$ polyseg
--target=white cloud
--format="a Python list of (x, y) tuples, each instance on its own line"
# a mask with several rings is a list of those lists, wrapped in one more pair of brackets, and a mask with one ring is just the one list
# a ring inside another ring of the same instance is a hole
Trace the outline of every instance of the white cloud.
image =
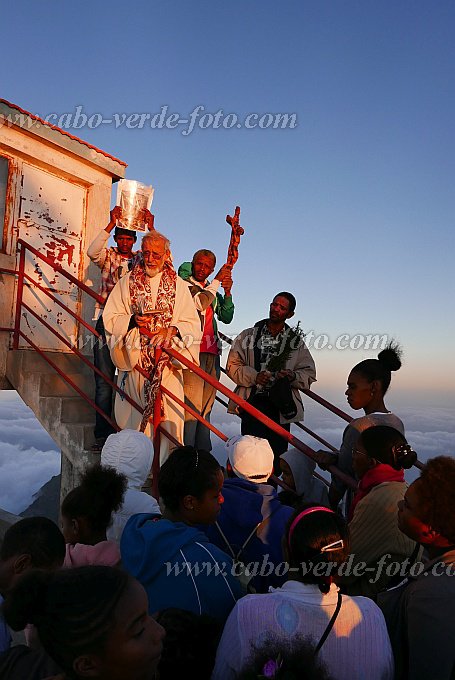
[[(421, 461), (426, 462), (429, 458), (441, 455), (447, 455), (455, 457), (455, 422), (452, 409), (443, 407), (400, 406), (395, 410), (404, 422), (407, 439), (416, 451)], [(338, 447), (341, 442), (343, 431), (348, 424), (312, 400), (306, 397), (305, 402), (305, 425), (334, 446)], [(227, 414), (224, 408), (219, 404), (215, 405), (212, 421), (221, 431), (230, 436), (240, 433), (240, 422), (238, 418)], [(294, 426), (291, 431), (295, 436), (315, 450), (325, 447), (311, 436)], [(220, 440), (213, 436), (214, 455), (223, 463), (225, 459), (224, 447)], [(413, 467), (413, 471), (406, 472), (406, 478), (412, 481), (418, 474), (418, 470)], [(346, 408), (341, 403), (339, 408)]]
[(0, 507), (5, 510), (17, 514), (26, 509), (33, 500), (33, 497), (50, 478), (60, 472), (60, 455), (55, 444), (36, 419), (33, 413), (21, 400), (17, 392), (3, 391), (0, 394)]
[[(17, 393), (12, 391), (2, 391), (0, 395), (0, 507), (14, 513), (22, 512), (32, 502), (34, 494), (54, 475), (60, 472), (60, 455), (55, 444), (36, 419), (33, 413), (21, 400)], [(423, 462), (437, 455), (455, 455), (455, 422), (451, 409), (445, 408), (413, 407), (405, 405), (395, 409), (405, 423), (408, 441), (412, 444)], [(335, 446), (339, 446), (346, 423), (306, 397), (305, 402), (305, 424)], [(212, 423), (229, 437), (240, 433), (240, 421), (238, 417), (227, 414), (223, 406), (216, 402), (212, 416)], [(224, 442), (212, 435), (213, 453), (223, 465), (226, 459)], [(325, 448), (305, 432), (293, 427), (293, 434), (314, 449)], [(405, 474), (409, 482), (418, 475), (418, 470), (414, 469)]]

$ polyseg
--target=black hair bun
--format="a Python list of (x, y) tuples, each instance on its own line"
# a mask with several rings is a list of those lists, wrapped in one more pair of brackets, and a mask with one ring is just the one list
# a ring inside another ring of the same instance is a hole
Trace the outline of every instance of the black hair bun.
[(409, 444), (402, 444), (392, 448), (392, 451), (394, 462), (393, 468), (398, 470), (405, 469), (410, 469), (414, 465), (417, 460), (417, 455), (416, 453)]
[(400, 346), (397, 342), (392, 341), (378, 354), (378, 360), (384, 364), (390, 371), (396, 371), (400, 369), (402, 365), (401, 356), (402, 358), (402, 350)]

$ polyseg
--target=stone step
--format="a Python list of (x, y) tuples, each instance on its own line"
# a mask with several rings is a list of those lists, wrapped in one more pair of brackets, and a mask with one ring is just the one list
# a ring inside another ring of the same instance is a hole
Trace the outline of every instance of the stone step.
[(90, 449), (94, 442), (93, 424), (77, 423), (66, 423), (64, 427), (62, 427), (62, 433), (63, 443), (62, 448), (66, 449), (68, 452), (76, 454), (90, 451)]
[(95, 409), (85, 400), (81, 397), (61, 397), (61, 423), (79, 423), (94, 424), (95, 420)]
[[(75, 397), (79, 396), (77, 392), (67, 381), (58, 374), (54, 372), (51, 374), (45, 374), (41, 375), (40, 386), (40, 395), (43, 396)], [(93, 374), (88, 375), (80, 373), (71, 373), (67, 376), (89, 396), (93, 399), (94, 391), (94, 381)]]
[[(8, 359), (13, 362), (20, 364), (21, 370), (27, 373), (39, 373), (43, 374), (47, 373), (51, 374), (55, 372), (53, 367), (47, 362), (45, 358), (33, 350), (10, 350), (8, 353)], [(63, 371), (68, 374), (73, 373), (79, 373), (88, 375), (92, 374), (92, 369), (83, 362), (78, 356), (71, 352), (45, 352), (44, 354)], [(86, 355), (91, 362), (93, 359), (93, 355)]]

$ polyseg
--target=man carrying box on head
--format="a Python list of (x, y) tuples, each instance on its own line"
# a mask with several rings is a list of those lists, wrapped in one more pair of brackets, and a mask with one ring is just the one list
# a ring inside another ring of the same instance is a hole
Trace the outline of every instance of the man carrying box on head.
[[(94, 352), (94, 365), (113, 381), (115, 376), (115, 367), (111, 359), (110, 352), (107, 346), (102, 314), (106, 300), (117, 282), (141, 260), (141, 251), (133, 251), (133, 247), (137, 239), (136, 232), (115, 226), (118, 221), (122, 216), (122, 209), (116, 205), (110, 213), (110, 220), (105, 229), (101, 231), (88, 248), (87, 255), (101, 270), (101, 286), (100, 295), (104, 300), (102, 304), (96, 303), (95, 314), (97, 322), (95, 327), (100, 337), (95, 339)], [(112, 386), (95, 372), (95, 402), (110, 418), (112, 409)], [(91, 450), (100, 452), (108, 436), (115, 431), (102, 415), (96, 412), (94, 433), (95, 443)], [(147, 210), (143, 210), (143, 221), (151, 232), (154, 228), (154, 216)], [(117, 247), (108, 247), (107, 243), (114, 226), (114, 239)]]

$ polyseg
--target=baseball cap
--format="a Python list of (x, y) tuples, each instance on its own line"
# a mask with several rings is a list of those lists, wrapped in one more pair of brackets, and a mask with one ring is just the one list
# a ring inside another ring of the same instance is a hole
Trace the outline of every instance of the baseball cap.
[(265, 483), (272, 473), (274, 456), (272, 448), (267, 440), (250, 435), (237, 435), (229, 439), (226, 443), (226, 448), (233, 471), (237, 477), (256, 483)]

